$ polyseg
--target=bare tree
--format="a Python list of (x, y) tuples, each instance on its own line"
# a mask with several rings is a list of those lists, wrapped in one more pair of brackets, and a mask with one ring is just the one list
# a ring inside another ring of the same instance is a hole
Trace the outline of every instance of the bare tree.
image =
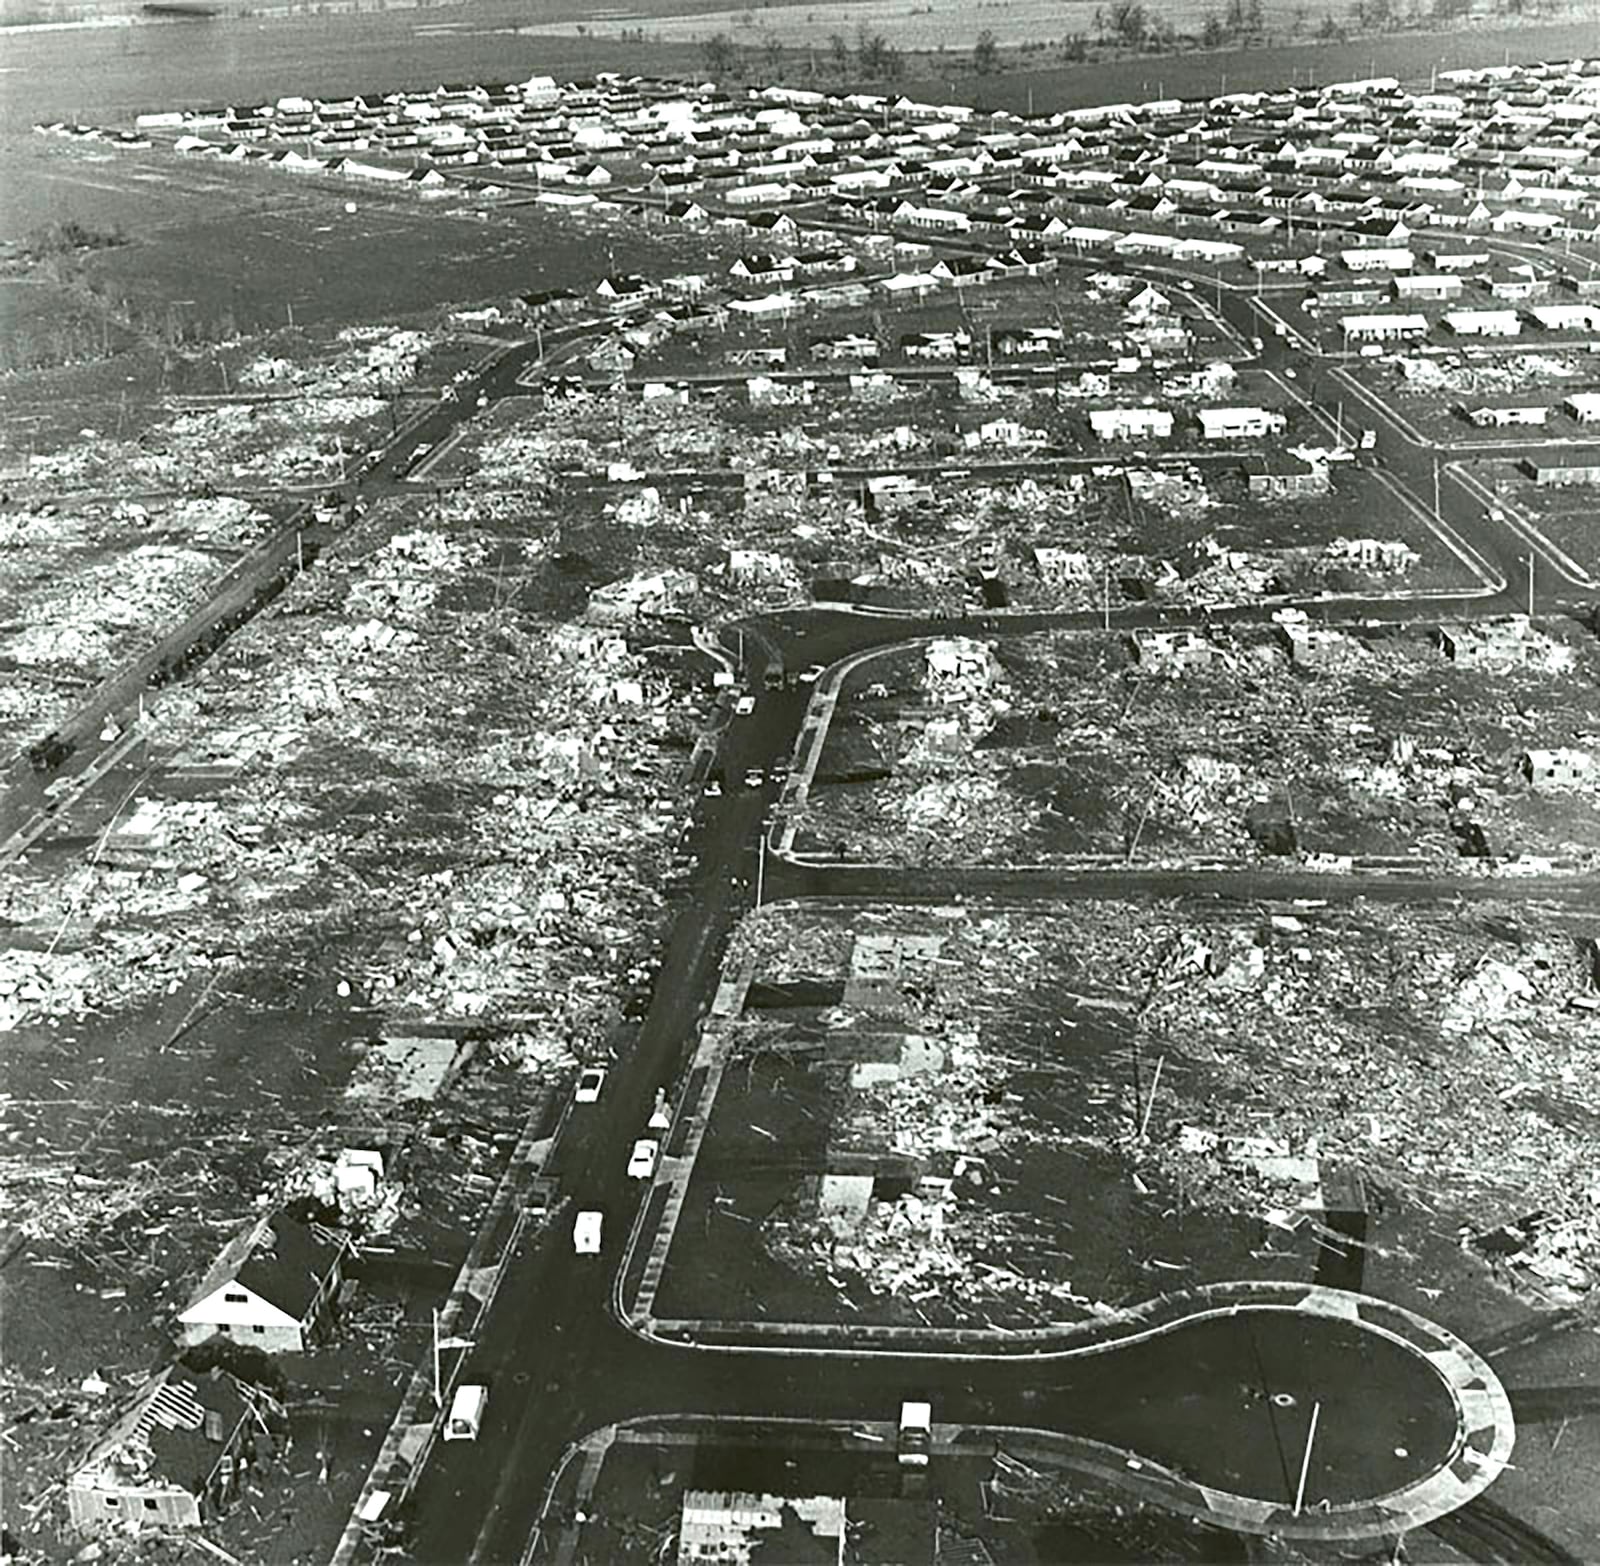
[(1110, 0), (1104, 11), (1104, 23), (1113, 40), (1135, 48), (1142, 43), (1150, 31), (1150, 21), (1141, 0)]

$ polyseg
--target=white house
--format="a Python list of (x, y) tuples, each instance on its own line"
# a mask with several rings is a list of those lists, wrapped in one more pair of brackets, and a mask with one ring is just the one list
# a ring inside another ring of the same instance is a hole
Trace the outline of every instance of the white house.
[(1515, 310), (1458, 310), (1446, 312), (1442, 318), (1447, 329), (1457, 336), (1513, 337), (1521, 333), (1521, 319)]
[(1563, 304), (1528, 306), (1527, 314), (1541, 328), (1551, 331), (1600, 331), (1600, 306), (1579, 303)]
[(1146, 438), (1164, 439), (1171, 435), (1174, 421), (1172, 412), (1164, 409), (1141, 406), (1121, 406), (1089, 411), (1088, 418), (1091, 431), (1097, 439), (1105, 441)]
[(221, 1336), (270, 1352), (303, 1353), (331, 1319), (342, 1277), (342, 1264), (348, 1242), (279, 1214), (261, 1218), (225, 1246), (178, 1317), (183, 1342), (189, 1347)]
[(1413, 270), (1415, 263), (1415, 255), (1409, 248), (1363, 247), (1340, 252), (1340, 258), (1347, 270), (1358, 272), (1376, 271), (1407, 272)]
[(1461, 276), (1441, 273), (1398, 275), (1392, 280), (1391, 287), (1396, 300), (1446, 300), (1459, 298), (1465, 285)]
[(1368, 314), (1341, 317), (1340, 324), (1346, 341), (1378, 342), (1411, 340), (1426, 337), (1429, 329), (1427, 317), (1414, 314)]
[(1198, 415), (1202, 438), (1208, 441), (1253, 438), (1280, 433), (1286, 428), (1287, 420), (1283, 413), (1255, 407), (1200, 408)]

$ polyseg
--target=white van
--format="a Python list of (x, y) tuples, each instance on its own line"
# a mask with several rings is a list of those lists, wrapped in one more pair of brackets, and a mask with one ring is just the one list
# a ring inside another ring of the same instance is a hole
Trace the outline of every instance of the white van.
[(905, 1401), (901, 1407), (897, 1447), (897, 1458), (899, 1463), (906, 1466), (925, 1467), (929, 1465), (931, 1444), (931, 1404), (924, 1401)]
[(574, 1226), (574, 1252), (580, 1255), (600, 1253), (603, 1218), (601, 1211), (590, 1210), (578, 1212)]
[(444, 1440), (477, 1440), (489, 1390), (483, 1384), (462, 1384), (455, 1391), (444, 1433)]

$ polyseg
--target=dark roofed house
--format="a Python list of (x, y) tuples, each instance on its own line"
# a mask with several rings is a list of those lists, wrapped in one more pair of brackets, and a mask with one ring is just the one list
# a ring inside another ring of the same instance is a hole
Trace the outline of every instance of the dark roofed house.
[(282, 1213), (259, 1219), (223, 1249), (178, 1317), (184, 1344), (195, 1345), (220, 1336), (242, 1342), (269, 1353), (303, 1353), (333, 1320), (348, 1240), (325, 1229), (309, 1227)]
[(520, 296), (520, 303), (525, 313), (531, 318), (537, 320), (549, 317), (571, 316), (579, 312), (584, 304), (583, 296), (570, 289), (557, 288), (530, 292)]
[(1242, 465), (1250, 494), (1280, 498), (1325, 495), (1331, 490), (1328, 470), (1289, 453), (1270, 453), (1246, 458)]
[(247, 1471), (270, 1454), (283, 1414), (282, 1406), (260, 1389), (245, 1386), (221, 1370), (194, 1376), (170, 1365), (151, 1378), (97, 1438), (66, 1480), (69, 1519), (75, 1528), (198, 1527), (218, 1514), (237, 1493)]
[(1559, 487), (1600, 485), (1600, 458), (1588, 455), (1569, 456), (1560, 452), (1550, 455), (1534, 453), (1521, 459), (1519, 465), (1538, 487)]
[(617, 274), (602, 278), (595, 288), (594, 293), (610, 311), (619, 312), (645, 303), (658, 296), (659, 290), (643, 277), (631, 274)]

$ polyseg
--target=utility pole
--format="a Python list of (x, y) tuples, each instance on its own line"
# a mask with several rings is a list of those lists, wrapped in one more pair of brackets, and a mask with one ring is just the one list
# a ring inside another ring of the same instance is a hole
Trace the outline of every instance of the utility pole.
[(755, 907), (759, 910), (762, 906), (764, 898), (764, 884), (766, 841), (765, 821), (758, 840), (758, 869), (756, 885)]
[(1434, 517), (1436, 522), (1442, 520), (1440, 509), (1440, 478), (1439, 461), (1436, 455), (1433, 462)]
[(1108, 634), (1110, 627), (1110, 601), (1109, 582), (1110, 578), (1109, 561), (1103, 566), (1103, 628)]
[(1320, 1415), (1320, 1401), (1314, 1404), (1302, 1461), (1294, 1509), (1295, 1516), (1299, 1516), (1302, 1512), (1313, 1443)]
[(436, 1411), (442, 1409), (442, 1387), (441, 1380), (438, 1307), (432, 1307), (432, 1352), (433, 1388)]
[(1528, 567), (1528, 617), (1531, 623), (1534, 617), (1534, 586), (1535, 554), (1531, 549), (1527, 557)]

